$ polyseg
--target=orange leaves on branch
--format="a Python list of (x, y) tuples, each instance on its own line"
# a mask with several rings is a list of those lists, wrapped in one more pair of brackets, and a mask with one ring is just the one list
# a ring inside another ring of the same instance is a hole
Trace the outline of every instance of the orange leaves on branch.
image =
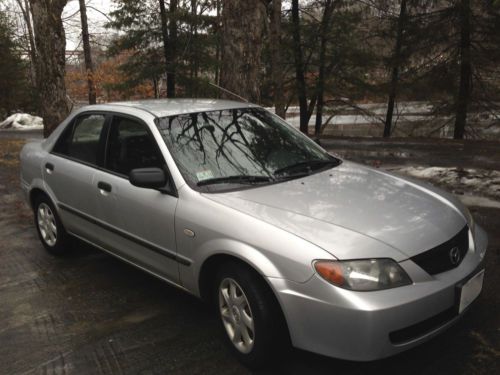
[(154, 92), (153, 83), (149, 81), (145, 81), (133, 86), (123, 84), (127, 81), (126, 75), (119, 67), (126, 62), (130, 54), (125, 51), (119, 55), (110, 58), (98, 53), (94, 57), (94, 73), (87, 72), (83, 61), (68, 61), (66, 65), (66, 73), (65, 80), (68, 94), (73, 101), (83, 103), (88, 101), (88, 88), (87, 81), (89, 77), (92, 78), (96, 91), (98, 103), (103, 103), (111, 101), (141, 99), (150, 98), (154, 97)]

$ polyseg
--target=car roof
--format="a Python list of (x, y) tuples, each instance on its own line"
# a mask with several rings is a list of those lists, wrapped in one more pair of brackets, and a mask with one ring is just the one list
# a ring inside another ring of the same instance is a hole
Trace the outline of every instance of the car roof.
[[(117, 110), (121, 107), (125, 107), (139, 109), (146, 111), (157, 117), (163, 117), (181, 114), (225, 109), (244, 108), (258, 107), (257, 105), (249, 103), (219, 99), (204, 99), (182, 98), (176, 98), (174, 99), (157, 99), (117, 102), (113, 102), (97, 106), (116, 107), (112, 108)], [(88, 110), (96, 107), (91, 106), (87, 106), (83, 109)]]

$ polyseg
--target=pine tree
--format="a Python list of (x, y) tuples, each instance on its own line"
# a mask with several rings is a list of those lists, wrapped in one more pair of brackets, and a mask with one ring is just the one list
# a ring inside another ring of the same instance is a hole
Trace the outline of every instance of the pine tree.
[[(208, 83), (213, 80), (214, 71), (218, 63), (216, 57), (216, 16), (213, 14), (217, 1), (213, 0), (197, 1), (180, 1), (149, 0), (142, 2), (127, 0), (118, 0), (117, 9), (110, 14), (112, 21), (108, 23), (108, 28), (124, 31), (115, 37), (109, 49), (110, 54), (116, 56), (125, 52), (129, 57), (119, 68), (127, 74), (127, 80), (121, 83), (121, 90), (145, 81), (151, 81), (155, 87), (155, 96), (214, 95)], [(166, 90), (160, 91), (162, 81), (166, 81)]]
[(0, 121), (5, 116), (16, 110), (26, 108), (30, 99), (29, 88), (29, 84), (26, 79), (28, 71), (25, 62), (21, 59), (16, 41), (14, 39), (11, 27), (5, 13), (0, 11), (0, 88)]

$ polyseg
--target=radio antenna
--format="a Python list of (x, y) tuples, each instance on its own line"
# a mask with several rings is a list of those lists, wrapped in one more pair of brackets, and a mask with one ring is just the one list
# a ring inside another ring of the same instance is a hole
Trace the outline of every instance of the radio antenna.
[(222, 87), (214, 83), (210, 82), (208, 82), (209, 84), (210, 85), (223, 91), (226, 93), (231, 95), (243, 101), (248, 103), (250, 101), (238, 95), (233, 92)]

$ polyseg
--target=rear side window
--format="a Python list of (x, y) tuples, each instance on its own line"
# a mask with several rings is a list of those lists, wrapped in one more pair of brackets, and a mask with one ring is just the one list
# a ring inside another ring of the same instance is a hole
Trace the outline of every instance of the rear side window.
[(64, 132), (54, 148), (54, 152), (91, 164), (97, 164), (100, 141), (106, 119), (105, 115), (99, 114), (90, 114), (78, 117), (72, 126)]
[(131, 170), (138, 168), (155, 167), (162, 168), (165, 163), (160, 151), (155, 140), (149, 132), (146, 125), (140, 122), (127, 118), (115, 116), (112, 122), (108, 143), (108, 152), (106, 160), (106, 168), (109, 170), (119, 174), (128, 176)]

